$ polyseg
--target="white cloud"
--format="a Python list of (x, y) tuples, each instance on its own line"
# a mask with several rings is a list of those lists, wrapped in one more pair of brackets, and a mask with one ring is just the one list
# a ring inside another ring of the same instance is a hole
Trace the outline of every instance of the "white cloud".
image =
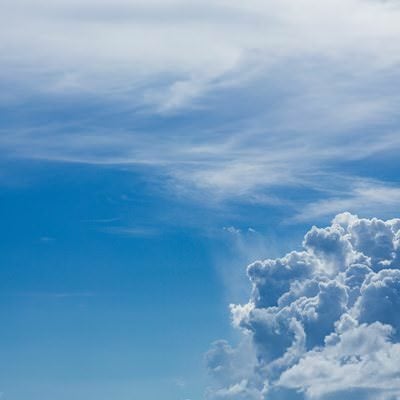
[(323, 398), (327, 395), (339, 394), (336, 398), (351, 398), (352, 391), (358, 391), (364, 394), (364, 398), (376, 398), (380, 391), (380, 398), (394, 399), (400, 397), (400, 344), (391, 342), (392, 327), (376, 322), (369, 325), (359, 325), (338, 335), (337, 344), (327, 344), (324, 348), (311, 351), (303, 357), (298, 364), (283, 373), (279, 381), (280, 385), (295, 388), (302, 388), (308, 398)]
[(222, 371), (228, 364), (233, 371), (228, 374), (232, 379), (228, 381), (221, 379), (214, 389), (220, 398), (231, 399), (232, 388), (241, 388), (243, 393), (250, 390), (258, 395), (260, 399), (320, 399), (324, 400), (345, 399), (372, 399), (391, 400), (400, 398), (400, 321), (397, 313), (400, 303), (400, 220), (363, 219), (348, 213), (337, 215), (331, 225), (325, 228), (313, 228), (305, 235), (302, 252), (292, 252), (281, 258), (255, 262), (248, 267), (248, 275), (254, 289), (247, 304), (231, 306), (234, 325), (242, 331), (247, 341), (251, 343), (257, 361), (251, 368), (245, 369), (236, 368), (232, 361), (236, 356), (236, 349), (224, 344), (229, 350), (219, 364)]
[(382, 215), (395, 214), (400, 204), (400, 189), (399, 187), (372, 180), (361, 180), (356, 178), (353, 180), (348, 181), (343, 185), (342, 189), (335, 192), (329, 197), (314, 201), (305, 206), (293, 217), (293, 221), (305, 221), (328, 216), (334, 215), (344, 209), (350, 210), (352, 212), (362, 212), (369, 215)]
[[(370, 57), (370, 64), (382, 67), (394, 65), (399, 61), (397, 40), (400, 33), (398, 22), (399, 7), (396, 2), (327, 0), (323, 6), (317, 0), (285, 1), (255, 1), (248, 3), (237, 1), (186, 1), (176, 0), (143, 2), (135, 0), (100, 1), (86, 0), (80, 2), (61, 0), (54, 2), (47, 1), (17, 0), (5, 2), (2, 15), (3, 22), (15, 21), (14, 24), (2, 24), (2, 30), (9, 39), (1, 44), (7, 51), (9, 63), (21, 63), (37, 70), (44, 68), (56, 72), (77, 71), (85, 81), (92, 75), (99, 77), (113, 73), (112, 79), (103, 83), (115, 85), (121, 78), (135, 81), (134, 76), (145, 76), (149, 74), (182, 73), (193, 76), (218, 77), (235, 67), (243, 54), (248, 51), (260, 51), (266, 59), (267, 65), (283, 58), (305, 53), (334, 58), (353, 55), (352, 63), (357, 62), (361, 65), (364, 57)], [(25, 30), (18, 29), (24, 23)]]
[[(136, 0), (94, 1), (5, 0), (0, 17), (0, 48), (4, 55), (0, 69), (0, 79), (4, 87), (0, 99), (3, 105), (23, 106), (28, 117), (20, 119), (17, 126), (4, 126), (1, 132), (0, 149), (8, 156), (95, 164), (144, 166), (164, 177), (174, 189), (213, 201), (232, 198), (273, 203), (291, 203), (274, 193), (276, 188), (293, 187), (327, 191), (336, 178), (337, 195), (327, 195), (319, 202), (303, 208), (297, 219), (309, 219), (321, 215), (330, 215), (341, 209), (369, 212), (389, 205), (395, 209), (399, 204), (398, 187), (387, 196), (388, 187), (380, 183), (373, 187), (355, 186), (359, 181), (350, 170), (344, 182), (338, 175), (341, 163), (367, 159), (399, 150), (400, 140), (396, 128), (399, 98), (397, 87), (400, 52), (400, 8), (396, 1), (352, 0), (315, 0), (251, 1), (140, 1)], [(92, 114), (73, 110), (58, 121), (51, 111), (42, 119), (37, 117), (39, 107), (69, 96), (80, 99), (79, 107), (88, 102), (100, 108)], [(146, 127), (142, 121), (161, 118), (161, 128)], [(184, 115), (177, 124), (173, 117)], [(113, 120), (108, 125), (104, 113)]]

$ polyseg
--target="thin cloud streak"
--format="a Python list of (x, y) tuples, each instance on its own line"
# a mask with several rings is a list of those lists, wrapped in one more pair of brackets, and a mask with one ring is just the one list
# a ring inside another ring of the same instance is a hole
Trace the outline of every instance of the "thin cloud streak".
[(331, 197), (313, 202), (307, 206), (293, 218), (293, 221), (310, 221), (316, 218), (329, 217), (342, 210), (349, 210), (351, 213), (358, 209), (367, 215), (374, 215), (383, 216), (397, 213), (400, 205), (400, 188), (382, 184), (379, 182), (359, 182), (351, 189), (346, 193), (341, 193)]

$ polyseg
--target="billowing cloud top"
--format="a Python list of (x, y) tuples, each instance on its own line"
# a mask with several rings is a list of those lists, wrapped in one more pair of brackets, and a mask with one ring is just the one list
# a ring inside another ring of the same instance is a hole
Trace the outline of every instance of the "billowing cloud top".
[(255, 262), (248, 267), (248, 276), (253, 286), (251, 298), (247, 304), (231, 306), (234, 325), (243, 332), (243, 343), (236, 349), (225, 342), (216, 342), (207, 355), (207, 363), (217, 385), (208, 393), (211, 399), (372, 399), (390, 400), (400, 399), (400, 218), (386, 221), (378, 219), (362, 219), (348, 213), (343, 213), (335, 217), (331, 225), (323, 229), (314, 227), (304, 236), (303, 251), (293, 251), (281, 258)]

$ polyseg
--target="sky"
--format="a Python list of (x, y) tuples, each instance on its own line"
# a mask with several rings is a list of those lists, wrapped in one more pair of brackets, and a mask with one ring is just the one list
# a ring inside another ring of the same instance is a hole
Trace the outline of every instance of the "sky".
[(0, 16), (0, 219), (0, 316), (2, 323), (0, 346), (0, 399), (10, 400), (98, 399), (143, 400), (400, 400), (400, 324), (398, 313), (400, 302), (400, 160), (400, 91), (400, 3), (396, 0), (249, 0), (185, 0), (2, 0)]

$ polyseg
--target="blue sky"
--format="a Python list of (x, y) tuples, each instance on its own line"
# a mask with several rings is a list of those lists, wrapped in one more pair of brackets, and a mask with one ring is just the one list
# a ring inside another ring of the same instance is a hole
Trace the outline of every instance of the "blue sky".
[[(356, 398), (398, 399), (400, 388), (388, 380), (389, 391), (355, 378), (351, 395), (332, 382), (316, 382), (308, 372), (323, 362), (340, 381), (342, 372), (335, 364), (348, 338), (369, 335), (397, 355), (398, 343), (388, 333), (398, 322), (368, 314), (363, 309), (376, 282), (397, 285), (398, 223), (382, 221), (397, 217), (400, 203), (399, 148), (400, 9), (396, 1), (348, 0), (251, 1), (243, 5), (240, 1), (119, 0), (115, 1), (5, 0), (0, 15), (0, 166), (1, 259), (0, 282), (2, 333), (0, 343), (0, 392), (5, 400), (95, 399), (231, 400)], [(288, 298), (302, 294), (323, 318), (309, 322), (296, 297), (289, 311), (281, 304), (276, 314), (263, 303), (264, 290)], [(278, 363), (267, 355), (268, 343), (287, 344)], [(297, 256), (281, 259), (287, 252), (303, 250), (301, 261), (310, 271), (297, 275)], [(271, 337), (267, 320), (288, 331), (288, 337)], [(376, 298), (385, 317), (393, 311), (378, 292)], [(323, 305), (327, 297), (341, 312), (327, 315)], [(363, 290), (348, 283), (356, 270), (362, 277)], [(274, 265), (292, 272), (281, 278)], [(342, 212), (357, 214), (360, 218), (346, 216), (331, 220)], [(293, 275), (302, 289), (293, 294)], [(338, 293), (343, 289), (348, 299), (344, 306)], [(259, 267), (246, 267), (252, 262), (266, 259)], [(306, 234), (313, 225), (327, 229)], [(319, 352), (308, 344), (313, 341), (324, 348)], [(355, 357), (368, 357), (359, 349), (353, 349)], [(294, 323), (281, 326), (283, 316)], [(383, 252), (383, 241), (392, 250)]]

